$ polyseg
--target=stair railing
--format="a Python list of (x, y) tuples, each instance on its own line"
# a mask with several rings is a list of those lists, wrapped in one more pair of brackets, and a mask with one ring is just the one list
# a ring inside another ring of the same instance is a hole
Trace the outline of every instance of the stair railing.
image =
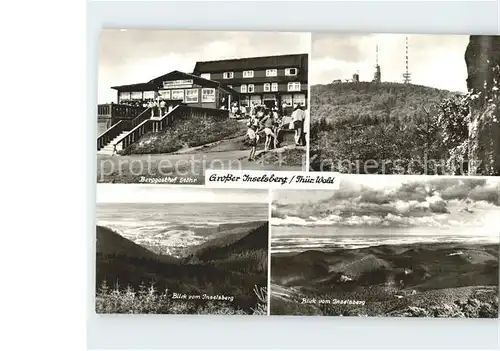
[(145, 119), (137, 125), (128, 133), (121, 138), (114, 144), (115, 148), (121, 143), (121, 149), (123, 150), (140, 139), (145, 134), (149, 132), (158, 132), (164, 130), (173, 124), (176, 119), (183, 118), (188, 116), (191, 118), (202, 118), (208, 114), (215, 114), (229, 119), (229, 111), (225, 110), (217, 110), (206, 108), (186, 106), (187, 105), (177, 105), (170, 111), (165, 114), (159, 119)]
[(122, 133), (122, 132), (131, 130), (149, 118), (148, 112), (151, 113), (151, 107), (148, 107), (132, 119), (121, 119), (107, 130), (97, 137), (97, 152), (105, 146), (116, 137)]
[(98, 151), (108, 144), (112, 140), (123, 132), (127, 126), (127, 121), (123, 120), (120, 120), (100, 135), (98, 136), (97, 141), (97, 151)]
[(168, 126), (172, 124), (174, 120), (176, 115), (187, 106), (181, 105), (177, 105), (170, 111), (165, 114), (161, 119), (155, 120), (150, 119), (146, 119), (141, 122), (131, 130), (131, 131), (121, 138), (114, 144), (115, 148), (121, 143), (121, 148), (122, 150), (126, 148), (141, 138), (145, 134), (152, 131), (156, 132), (164, 129)]

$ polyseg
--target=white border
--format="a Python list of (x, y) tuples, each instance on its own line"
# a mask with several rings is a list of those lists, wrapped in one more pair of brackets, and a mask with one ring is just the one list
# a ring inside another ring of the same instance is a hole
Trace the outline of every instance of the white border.
[(269, 316), (271, 315), (270, 311), (271, 305), (271, 250), (272, 228), (271, 222), (272, 212), (272, 189), (268, 189), (268, 201), (269, 199), (268, 206), (268, 261), (267, 270), (268, 268), (267, 276), (268, 274), (267, 281), (267, 294), (268, 292), (267, 301), (268, 304), (267, 309), (267, 315)]
[[(67, 149), (55, 141), (46, 151), (46, 155), (53, 155), (52, 170), (65, 161), (75, 163), (75, 155), (85, 149), (87, 156), (87, 184), (89, 189), (95, 189), (95, 122), (97, 55), (98, 49), (96, 39), (100, 28), (135, 28), (140, 27), (203, 30), (250, 30), (366, 32), (487, 34), (500, 34), (498, 1), (445, 1), (437, 2), (393, 1), (382, 3), (373, 1), (327, 2), (271, 2), (264, 4), (245, 4), (245, 11), (241, 12), (242, 4), (238, 1), (215, 4), (208, 2), (156, 2), (142, 3), (109, 1), (89, 3), (87, 55), (89, 61), (88, 114), (80, 118), (87, 123), (87, 134), (82, 127), (72, 135), (72, 147)], [(498, 320), (455, 320), (389, 319), (290, 317), (247, 318), (182, 316), (111, 316), (97, 319), (87, 298), (87, 339), (89, 348), (118, 348), (136, 349), (161, 348), (291, 348), (358, 348), (403, 349), (441, 348), (478, 349), (499, 347)], [(38, 52), (50, 54), (50, 60), (43, 61), (46, 77), (32, 78), (44, 82), (45, 90), (57, 91), (61, 98), (58, 102), (68, 101), (68, 109), (79, 96), (75, 75), (80, 73), (74, 64), (82, 55), (75, 36), (67, 34), (76, 21), (67, 13), (83, 14), (82, 9), (60, 3), (57, 11), (38, 17), (36, 5), (30, 4), (30, 12), (21, 7), (26, 26), (36, 26), (28, 31), (25, 41), (28, 45), (19, 45), (18, 31), (10, 38), (16, 50), (15, 60), (21, 65), (24, 58), (33, 58), (33, 45), (44, 43)], [(49, 220), (44, 228), (33, 220), (26, 222), (26, 211), (52, 219), (56, 216), (50, 205), (57, 201), (54, 190), (66, 185), (64, 202), (58, 206), (65, 216), (74, 202), (76, 211), (81, 214), (83, 201), (87, 200), (87, 227), (87, 255), (93, 248), (95, 196), (86, 196), (72, 171), (51, 172), (49, 176), (33, 178), (34, 165), (30, 163), (30, 172), (15, 175), (23, 181), (23, 195), (31, 192), (30, 184), (37, 195), (41, 188), (47, 192), (39, 197), (44, 202), (32, 209), (29, 203), (22, 203), (20, 216), (8, 231), (19, 232), (19, 223), (23, 223), (23, 231), (33, 231), (33, 238), (40, 233), (54, 233), (55, 220)], [(30, 308), (24, 321), (31, 320), (36, 333), (26, 332), (26, 324), (22, 322), (23, 332), (16, 334), (10, 330), (3, 342), (9, 338), (17, 346), (22, 342), (32, 341), (31, 349), (55, 349), (54, 344), (66, 340), (74, 344), (73, 334), (68, 332), (68, 326), (76, 318), (77, 298), (70, 294), (55, 294), (49, 289), (39, 289), (44, 295), (36, 300), (19, 295), (23, 300), (36, 302), (36, 307), (47, 307), (42, 315)], [(71, 233), (67, 231), (81, 223), (69, 216), (56, 222), (61, 225), (57, 242), (44, 240), (32, 245), (40, 257), (32, 256), (38, 265), (54, 251), (58, 267), (67, 262), (68, 276), (81, 281), (81, 275), (68, 265), (74, 252), (66, 248), (70, 255), (61, 258), (61, 246)], [(38, 137), (22, 146), (14, 133), (11, 145), (16, 145), (15, 159), (34, 154), (34, 144), (39, 148), (49, 140), (44, 135), (65, 135), (68, 123), (47, 123), (33, 129)], [(9, 303), (7, 307), (13, 307), (13, 318), (20, 318), (22, 303)], [(13, 117), (19, 106), (26, 106), (25, 96), (18, 94), (20, 101), (11, 104)], [(56, 279), (62, 276), (58, 269), (45, 269), (42, 278), (47, 281), (47, 272), (53, 271)], [(19, 235), (20, 243), (9, 247), (22, 247), (26, 256), (26, 238)], [(39, 121), (55, 121), (54, 110), (47, 110), (47, 116)], [(68, 120), (67, 109), (60, 109), (58, 121)], [(53, 79), (58, 73), (66, 81), (70, 76), (72, 81), (58, 84)], [(14, 91), (24, 91), (23, 85), (7, 84)], [(9, 70), (13, 82), (20, 81), (15, 70)], [(55, 312), (58, 307), (67, 311), (60, 319)], [(53, 32), (45, 33), (40, 29), (53, 24)], [(93, 272), (93, 260), (88, 260), (87, 270)], [(40, 170), (47, 166), (47, 162), (41, 162), (35, 168)], [(27, 70), (31, 64), (26, 62), (20, 70)], [(57, 338), (49, 337), (54, 330), (58, 330)], [(66, 343), (60, 350), (74, 349)], [(86, 148), (83, 141), (84, 137), (90, 140)], [(40, 1), (40, 12), (47, 6)], [(6, 16), (14, 22), (17, 16)], [(55, 45), (46, 49), (52, 39)], [(14, 285), (9, 276), (7, 280), (10, 286)], [(67, 59), (68, 52), (76, 58)], [(33, 263), (28, 261), (29, 269), (33, 269)], [(59, 35), (62, 31), (65, 37), (62, 41)], [(63, 85), (72, 88), (61, 91)], [(15, 256), (8, 261), (18, 262)], [(32, 38), (40, 33), (40, 40)], [(35, 105), (34, 96), (29, 102)], [(60, 61), (53, 60), (60, 54)], [(42, 56), (37, 55), (39, 65)], [(40, 107), (45, 102), (40, 98)], [(17, 28), (13, 22), (11, 28)]]
[(306, 144), (306, 149), (305, 166), (302, 170), (306, 172), (310, 171), (310, 164), (309, 166), (310, 158), (310, 150), (311, 128), (311, 122), (312, 118), (311, 107), (311, 84), (309, 76), (309, 72), (311, 71), (312, 54), (312, 33), (310, 33), (309, 38), (309, 48), (310, 46), (308, 57), (308, 92), (307, 97), (308, 114), (307, 118), (309, 126), (308, 125), (308, 130)]

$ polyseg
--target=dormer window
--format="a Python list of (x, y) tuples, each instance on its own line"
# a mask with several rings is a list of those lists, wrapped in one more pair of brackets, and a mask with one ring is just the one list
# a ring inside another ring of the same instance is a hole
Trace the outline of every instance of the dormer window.
[(297, 75), (298, 71), (296, 68), (286, 68), (285, 71), (285, 75), (288, 76), (293, 76)]
[(209, 73), (202, 73), (200, 76), (201, 78), (209, 80), (211, 79), (211, 74)]
[(223, 75), (223, 79), (233, 79), (234, 77), (234, 72), (224, 72)]
[(248, 71), (243, 71), (243, 78), (253, 78), (254, 76), (254, 71), (252, 70), (246, 70)]

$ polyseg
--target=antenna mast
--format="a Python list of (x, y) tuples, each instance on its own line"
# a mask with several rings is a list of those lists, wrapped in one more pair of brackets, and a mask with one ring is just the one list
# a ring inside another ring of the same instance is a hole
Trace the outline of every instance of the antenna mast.
[(409, 84), (411, 81), (411, 74), (409, 71), (409, 50), (408, 37), (406, 37), (405, 40), (405, 67), (406, 69), (404, 74), (403, 72), (403, 76), (404, 84)]
[(380, 83), (381, 81), (381, 71), (378, 60), (378, 43), (376, 46), (376, 62), (374, 75), (373, 82)]

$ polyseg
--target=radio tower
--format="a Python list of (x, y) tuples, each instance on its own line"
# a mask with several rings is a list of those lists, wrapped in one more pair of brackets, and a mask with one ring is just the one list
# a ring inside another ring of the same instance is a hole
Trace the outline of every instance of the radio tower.
[(406, 70), (404, 74), (403, 72), (403, 76), (404, 84), (409, 84), (411, 80), (411, 74), (409, 71), (409, 67), (408, 63), (409, 59), (409, 52), (408, 37), (406, 37), (405, 40), (405, 66)]
[(378, 62), (378, 44), (376, 47), (376, 62), (374, 75), (373, 82), (378, 83), (382, 82), (381, 81), (381, 71), (380, 66)]

